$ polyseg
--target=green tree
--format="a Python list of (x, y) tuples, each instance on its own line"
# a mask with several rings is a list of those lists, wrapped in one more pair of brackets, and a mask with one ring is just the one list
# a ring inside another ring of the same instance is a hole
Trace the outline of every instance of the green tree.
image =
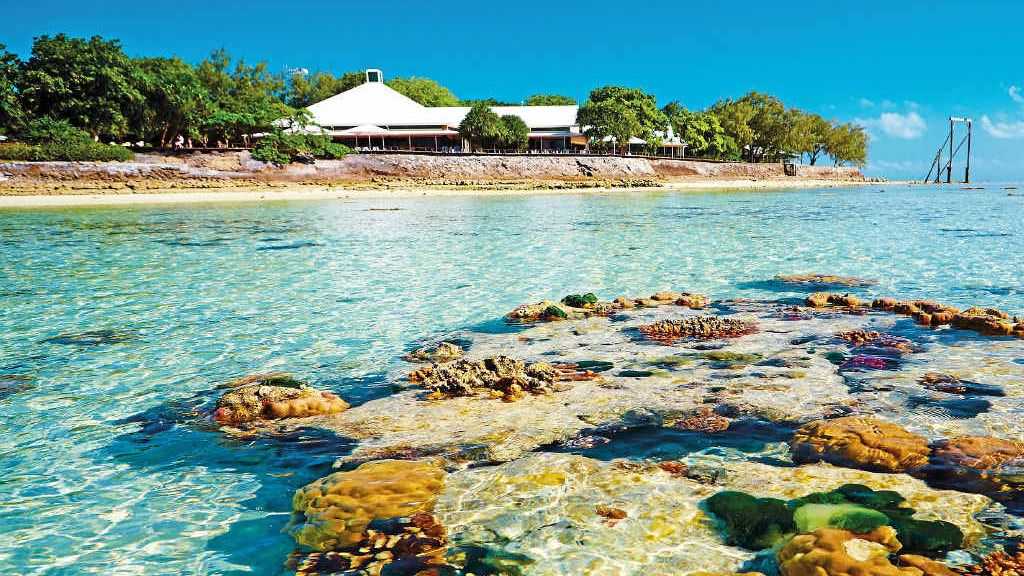
[(42, 36), (35, 39), (30, 59), (24, 64), (18, 87), (23, 104), (29, 113), (36, 117), (45, 116), (66, 120), (72, 124), (86, 130), (94, 137), (123, 137), (129, 130), (128, 118), (144, 99), (139, 90), (138, 69), (123, 51), (117, 40), (105, 41), (97, 35), (88, 40), (73, 38), (60, 34), (54, 37)]
[(458, 131), (461, 137), (469, 142), (471, 150), (477, 150), (485, 146), (492, 145), (504, 137), (505, 125), (501, 118), (485, 104), (480, 103), (473, 106), (459, 125)]
[(504, 101), (493, 98), (481, 98), (477, 99), (460, 99), (458, 106), (467, 106), (471, 107), (478, 104), (482, 104), (493, 107), (496, 106), (518, 106), (520, 103)]
[(25, 118), (20, 104), (17, 83), (21, 65), (20, 59), (14, 54), (7, 51), (5, 45), (0, 42), (0, 134), (17, 131)]
[(654, 97), (640, 90), (613, 86), (606, 86), (592, 91), (587, 102), (577, 111), (577, 122), (584, 127), (584, 131), (591, 140), (600, 143), (608, 136), (612, 136), (618, 146), (624, 150), (628, 150), (629, 138), (637, 137), (647, 141), (653, 140), (656, 132), (664, 132), (668, 126), (668, 120), (664, 113), (658, 108)]
[(718, 120), (728, 141), (727, 146), (731, 148), (736, 158), (743, 157), (745, 151), (750, 149), (754, 138), (754, 132), (750, 126), (750, 122), (754, 114), (753, 108), (747, 101), (736, 101), (728, 99), (717, 101), (710, 111)]
[(276, 120), (293, 115), (293, 110), (278, 98), (284, 92), (285, 84), (283, 77), (270, 72), (266, 63), (262, 62), (250, 66), (241, 59), (232, 65), (232, 59), (225, 50), (217, 50), (197, 67), (196, 74), (210, 96), (213, 105), (203, 123), (204, 137), (227, 142), (238, 142), (248, 146), (254, 133), (271, 131)]
[(568, 105), (576, 105), (576, 99), (567, 96), (554, 94), (535, 94), (526, 98), (525, 104), (531, 106), (545, 106)]
[(358, 86), (365, 82), (365, 72), (359, 71), (347, 72), (337, 78), (330, 73), (320, 71), (310, 75), (297, 73), (293, 74), (290, 79), (285, 98), (286, 103), (290, 106), (296, 108), (306, 107)]
[(177, 58), (145, 58), (136, 60), (141, 73), (141, 91), (144, 97), (144, 104), (136, 119), (134, 132), (145, 141), (151, 142), (160, 147), (166, 147), (180, 135), (190, 139), (199, 137), (210, 108), (210, 95), (192, 66)]
[(528, 149), (530, 128), (520, 116), (514, 115), (505, 115), (500, 118), (503, 125), (503, 129), (499, 141), (500, 148), (518, 151), (522, 151)]
[(807, 156), (810, 165), (815, 165), (818, 159), (825, 151), (829, 134), (832, 129), (831, 124), (819, 115), (806, 113), (793, 109), (789, 111), (790, 117), (790, 129), (787, 147), (796, 153)]
[(686, 150), (690, 156), (720, 158), (726, 155), (730, 148), (728, 139), (717, 117), (711, 112), (691, 112), (677, 102), (670, 102), (663, 109), (674, 131), (687, 145)]
[(865, 166), (867, 155), (867, 135), (863, 127), (849, 123), (834, 126), (830, 131), (826, 143), (825, 152), (833, 158), (834, 165), (838, 166), (849, 163), (858, 166)]
[(419, 77), (412, 77), (404, 78), (398, 77), (387, 81), (386, 85), (424, 106), (434, 107), (439, 106), (459, 106), (459, 101), (450, 90), (431, 79)]

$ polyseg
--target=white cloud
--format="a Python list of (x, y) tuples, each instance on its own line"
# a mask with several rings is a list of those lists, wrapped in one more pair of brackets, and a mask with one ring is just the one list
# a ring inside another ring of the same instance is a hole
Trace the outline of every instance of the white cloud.
[(861, 107), (866, 108), (871, 108), (875, 106), (875, 104), (872, 100), (865, 98), (861, 97), (858, 102)]
[(1009, 97), (1015, 102), (1019, 104), (1024, 104), (1024, 94), (1022, 94), (1021, 88), (1015, 85), (1011, 85), (1008, 91)]
[(915, 139), (921, 137), (927, 128), (925, 120), (914, 110), (906, 114), (902, 114), (894, 112), (884, 112), (878, 118), (858, 119), (854, 120), (867, 127), (880, 130), (888, 136), (900, 139)]
[(1024, 138), (1024, 121), (1008, 122), (1010, 121), (993, 121), (987, 115), (983, 115), (981, 119), (981, 127), (991, 136), (998, 139), (1020, 139)]

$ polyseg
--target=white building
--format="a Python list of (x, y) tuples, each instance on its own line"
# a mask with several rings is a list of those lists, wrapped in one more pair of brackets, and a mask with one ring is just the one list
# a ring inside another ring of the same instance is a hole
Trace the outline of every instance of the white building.
[[(356, 147), (415, 150), (443, 150), (463, 147), (457, 128), (471, 107), (426, 107), (399, 93), (385, 84), (380, 70), (366, 70), (366, 83), (307, 107), (314, 122), (325, 130), (335, 140)], [(499, 115), (517, 115), (530, 127), (529, 145), (532, 150), (566, 150), (586, 147), (587, 140), (576, 123), (577, 105), (560, 106), (493, 106), (492, 110)]]

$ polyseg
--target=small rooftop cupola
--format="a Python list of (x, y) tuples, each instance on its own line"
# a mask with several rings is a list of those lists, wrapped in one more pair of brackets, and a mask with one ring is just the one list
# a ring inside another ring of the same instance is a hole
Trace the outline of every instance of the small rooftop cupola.
[(365, 72), (365, 83), (383, 83), (383, 72), (379, 69), (367, 69)]

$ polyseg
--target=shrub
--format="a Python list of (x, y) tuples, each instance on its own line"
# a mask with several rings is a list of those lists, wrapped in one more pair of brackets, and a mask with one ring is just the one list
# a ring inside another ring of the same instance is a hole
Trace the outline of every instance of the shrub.
[(133, 153), (124, 147), (99, 143), (89, 140), (82, 142), (54, 142), (39, 144), (15, 143), (0, 145), (0, 160), (19, 161), (127, 161), (132, 159)]
[(88, 132), (75, 127), (65, 120), (56, 120), (47, 116), (43, 116), (30, 121), (19, 134), (19, 140), (32, 144), (69, 143), (92, 142), (92, 139)]
[(255, 146), (252, 152), (252, 157), (260, 161), (280, 165), (287, 164), (303, 156), (310, 156), (323, 159), (339, 159), (352, 152), (350, 148), (342, 144), (334, 143), (327, 135), (287, 133), (276, 129), (262, 138)]

